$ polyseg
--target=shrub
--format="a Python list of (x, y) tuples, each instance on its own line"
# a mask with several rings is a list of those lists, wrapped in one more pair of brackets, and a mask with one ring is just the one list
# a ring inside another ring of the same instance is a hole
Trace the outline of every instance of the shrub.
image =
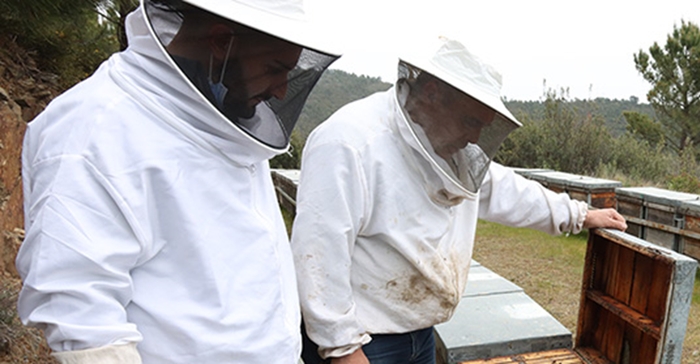
[(607, 163), (608, 168), (611, 168), (633, 180), (644, 180), (658, 183), (662, 183), (672, 170), (677, 168), (677, 159), (670, 153), (664, 149), (663, 144), (659, 144), (654, 149), (645, 141), (636, 139), (629, 134), (626, 134), (613, 142), (610, 157)]
[(523, 127), (515, 131), (507, 138), (494, 160), (510, 166), (528, 168), (545, 168), (579, 174), (593, 174), (600, 164), (606, 162), (609, 157), (612, 137), (604, 122), (593, 110), (593, 104), (588, 104), (589, 110), (582, 112), (576, 109), (563, 98), (549, 92), (542, 115), (518, 115), (519, 119), (523, 122)]

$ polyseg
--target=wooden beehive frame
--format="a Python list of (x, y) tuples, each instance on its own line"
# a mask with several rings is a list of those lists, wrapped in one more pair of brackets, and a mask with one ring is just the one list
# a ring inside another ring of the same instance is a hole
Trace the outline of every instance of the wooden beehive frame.
[(548, 363), (637, 364), (680, 363), (682, 344), (685, 333), (697, 262), (690, 258), (619, 231), (599, 229), (590, 232), (582, 284), (579, 318), (574, 349), (554, 350), (465, 362), (471, 364), (523, 364)]
[(618, 235), (608, 234), (604, 231), (597, 234), (591, 234), (586, 259), (580, 308), (579, 321), (577, 326), (576, 347), (591, 348), (614, 363), (636, 363), (640, 364), (657, 362), (667, 319), (666, 315), (670, 298), (669, 293), (672, 288), (674, 261), (663, 254), (657, 249), (650, 249), (634, 244)]

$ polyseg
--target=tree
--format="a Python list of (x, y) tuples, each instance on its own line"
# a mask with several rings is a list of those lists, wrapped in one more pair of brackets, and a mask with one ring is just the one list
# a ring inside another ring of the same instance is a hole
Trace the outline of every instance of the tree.
[(652, 85), (652, 89), (648, 92), (647, 97), (665, 128), (668, 141), (673, 148), (680, 154), (691, 141), (695, 145), (700, 145), (700, 29), (695, 23), (682, 21), (680, 27), (674, 26), (674, 30), (667, 38), (666, 44), (663, 48), (656, 43), (651, 46), (648, 53), (641, 50), (634, 57), (636, 68), (647, 81)]
[[(43, 71), (58, 74), (62, 87), (68, 87), (88, 76), (108, 56), (119, 49), (117, 34), (123, 27), (123, 14), (135, 4), (135, 0), (1, 0), (0, 4), (0, 35), (14, 40), (27, 51), (34, 53), (39, 67)], [(98, 10), (103, 14), (98, 16)]]
[(111, 24), (115, 30), (117, 39), (119, 44), (119, 50), (125, 50), (128, 45), (125, 28), (125, 22), (126, 16), (138, 6), (138, 0), (101, 0), (97, 10), (101, 16)]
[(622, 112), (627, 122), (627, 126), (626, 130), (635, 137), (641, 140), (647, 141), (651, 147), (655, 147), (664, 139), (664, 135), (661, 124), (651, 119), (648, 115), (637, 112), (630, 111)]

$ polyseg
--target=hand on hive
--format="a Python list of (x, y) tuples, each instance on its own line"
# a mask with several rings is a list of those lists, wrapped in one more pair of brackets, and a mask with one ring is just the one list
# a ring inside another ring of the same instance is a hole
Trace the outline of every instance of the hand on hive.
[(593, 210), (589, 210), (584, 221), (583, 227), (588, 229), (593, 228), (610, 228), (625, 231), (627, 227), (625, 218), (614, 209), (610, 208), (604, 208), (606, 209)]

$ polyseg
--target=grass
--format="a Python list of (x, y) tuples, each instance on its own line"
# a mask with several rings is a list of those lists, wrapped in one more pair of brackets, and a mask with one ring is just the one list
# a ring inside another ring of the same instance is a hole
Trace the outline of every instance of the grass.
[(689, 363), (700, 364), (700, 271), (697, 271), (691, 307), (689, 315), (689, 320), (686, 332), (686, 337), (684, 343), (684, 350), (683, 363)]
[[(585, 232), (578, 235), (553, 237), (533, 230), (512, 228), (488, 222), (479, 221), (474, 252), (474, 259), (493, 271), (523, 288), (525, 292), (572, 332), (576, 332), (580, 295), (587, 236)], [(682, 364), (700, 364), (700, 271), (696, 278), (683, 351)]]

